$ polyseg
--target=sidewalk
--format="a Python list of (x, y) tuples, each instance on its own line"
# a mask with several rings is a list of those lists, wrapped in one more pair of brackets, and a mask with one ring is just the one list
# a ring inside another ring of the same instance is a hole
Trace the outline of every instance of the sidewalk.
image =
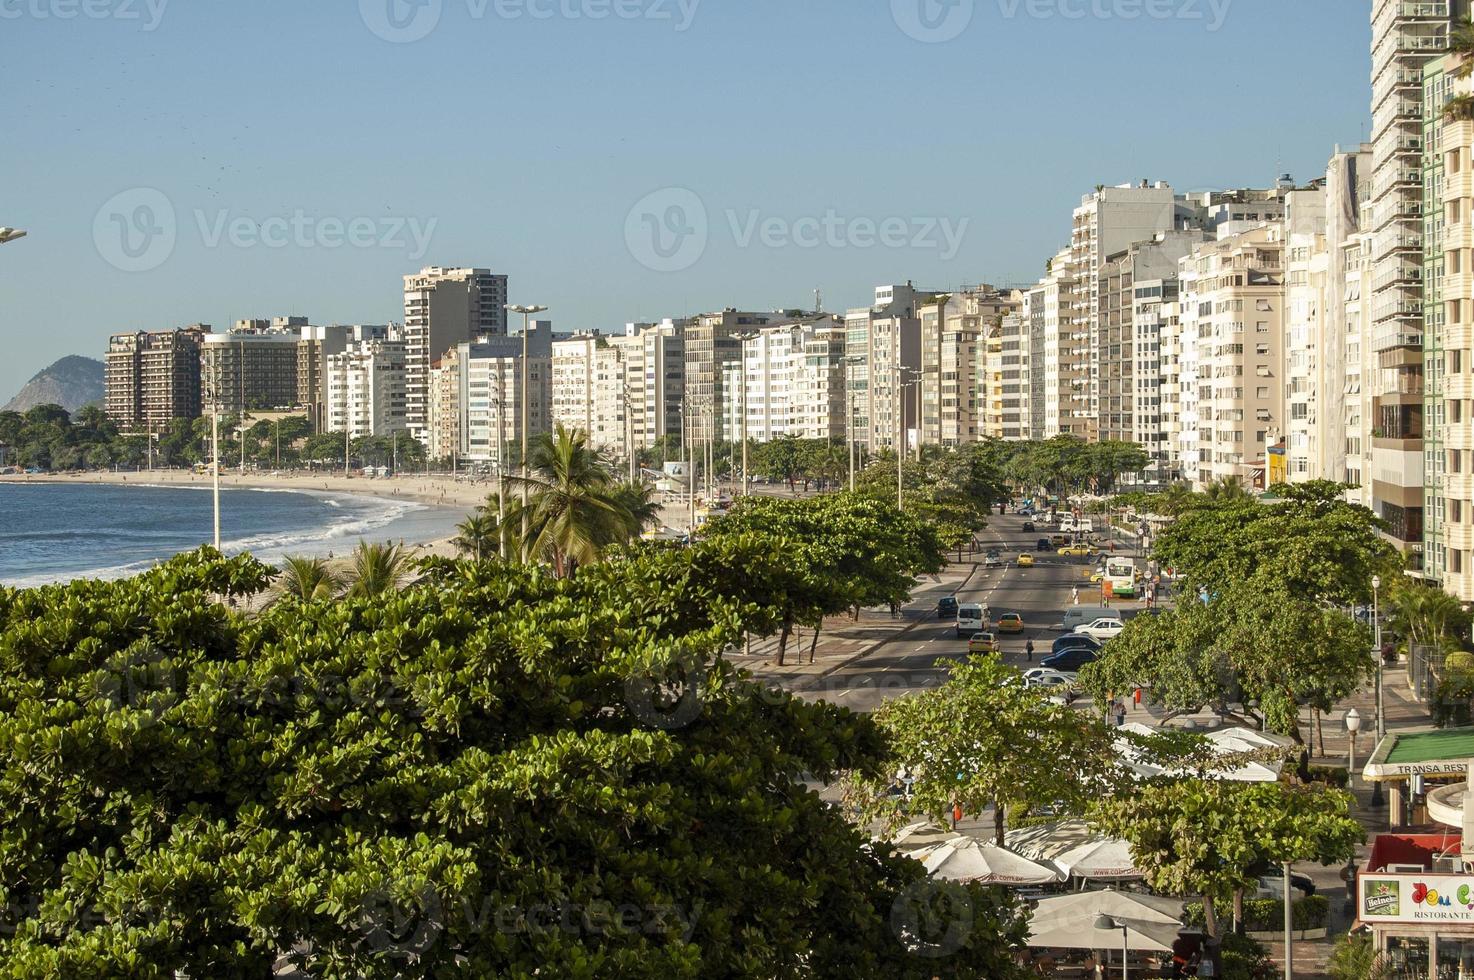
[(799, 629), (789, 640), (784, 667), (777, 666), (778, 638), (753, 639), (748, 650), (739, 648), (729, 652), (726, 659), (734, 665), (752, 672), (757, 680), (795, 691), (807, 690), (827, 677), (864, 657), (877, 648), (923, 623), (936, 622), (937, 600), (962, 590), (982, 566), (971, 561), (949, 565), (938, 575), (922, 576), (910, 602), (902, 607), (899, 618), (892, 618), (888, 609), (864, 609), (857, 621), (846, 615), (827, 618), (824, 622), (811, 664), (809, 660), (813, 633), (811, 629)]

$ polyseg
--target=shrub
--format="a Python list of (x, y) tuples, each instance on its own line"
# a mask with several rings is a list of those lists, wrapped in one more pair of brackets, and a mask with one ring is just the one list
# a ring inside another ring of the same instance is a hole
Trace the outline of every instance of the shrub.
[[(1243, 904), (1243, 925), (1246, 932), (1264, 932), (1277, 931), (1283, 928), (1283, 899), (1268, 898), (1264, 899), (1246, 899)], [(1297, 932), (1326, 927), (1329, 919), (1329, 901), (1325, 896), (1315, 895), (1295, 900), (1292, 910), (1293, 927)], [(1184, 910), (1185, 924), (1203, 926), (1205, 921), (1201, 903), (1195, 902), (1187, 905)]]

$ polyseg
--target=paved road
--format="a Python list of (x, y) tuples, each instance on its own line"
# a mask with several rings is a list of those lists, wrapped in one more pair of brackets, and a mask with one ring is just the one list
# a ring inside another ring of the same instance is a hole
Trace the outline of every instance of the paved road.
[[(989, 606), (994, 616), (1015, 611), (1025, 619), (1026, 634), (1001, 636), (1005, 663), (1025, 666), (1025, 642), (1032, 637), (1035, 647), (1035, 662), (1048, 655), (1052, 642), (1059, 636), (1065, 608), (1071, 604), (1071, 587), (1081, 585), (1081, 604), (1091, 603), (1095, 596), (1085, 575), (1096, 559), (1063, 558), (1054, 553), (1035, 553), (1038, 538), (1048, 532), (1023, 533), (1024, 518), (1011, 515), (991, 518), (991, 525), (980, 537), (986, 548), (998, 547), (1008, 563), (1003, 569), (980, 569), (958, 596), (962, 602), (982, 602)], [(820, 698), (858, 710), (870, 711), (886, 700), (942, 683), (946, 673), (934, 666), (938, 660), (959, 661), (967, 657), (966, 638), (959, 639), (951, 622), (939, 620), (918, 626), (875, 650), (867, 658), (824, 679), (817, 689), (805, 692), (804, 697)], [(1038, 564), (1032, 568), (1017, 568), (1013, 560), (1024, 551), (1036, 554)], [(1123, 610), (1128, 618), (1134, 605)]]

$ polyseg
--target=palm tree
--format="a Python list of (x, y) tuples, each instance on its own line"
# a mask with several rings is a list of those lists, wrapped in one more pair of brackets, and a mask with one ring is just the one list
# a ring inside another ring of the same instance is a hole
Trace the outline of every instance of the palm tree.
[[(526, 507), (527, 537), (522, 543), (529, 553), (546, 558), (560, 577), (567, 577), (577, 565), (597, 562), (607, 546), (624, 538), (632, 518), (618, 505), (613, 479), (605, 463), (588, 444), (586, 433), (559, 425), (553, 434), (541, 433), (529, 447), (529, 478), (513, 477), (511, 483), (527, 487), (531, 496)], [(517, 521), (523, 519), (522, 508), (517, 506)]]
[(654, 488), (649, 484), (642, 481), (635, 483), (623, 483), (613, 488), (610, 501), (617, 505), (626, 521), (627, 538), (632, 540), (641, 536), (643, 532), (659, 525), (660, 511), (660, 504), (656, 501)]
[(1205, 492), (1207, 499), (1216, 503), (1226, 503), (1253, 500), (1253, 496), (1242, 484), (1239, 480), (1232, 477), (1223, 477), (1208, 486)]
[(501, 526), (495, 514), (485, 507), (480, 507), (456, 527), (459, 535), (451, 542), (458, 551), (468, 554), (478, 563), (490, 557), (501, 553)]
[(400, 589), (409, 574), (407, 553), (394, 543), (374, 544), (361, 541), (352, 556), (352, 566), (349, 575), (350, 583), (346, 595), (357, 598), (379, 596)]
[[(1443, 110), (1444, 117), (1447, 122), (1468, 121), (1474, 118), (1474, 96), (1467, 94), (1461, 94), (1450, 98), (1445, 104)], [(1465, 63), (1474, 65), (1474, 61)]]
[(1465, 18), (1454, 25), (1449, 37), (1449, 53), (1462, 57), (1462, 63), (1452, 72), (1457, 78), (1467, 78), (1474, 70), (1474, 19)]
[(294, 598), (304, 602), (330, 598), (339, 590), (341, 582), (323, 558), (286, 557), (273, 591), (277, 599)]

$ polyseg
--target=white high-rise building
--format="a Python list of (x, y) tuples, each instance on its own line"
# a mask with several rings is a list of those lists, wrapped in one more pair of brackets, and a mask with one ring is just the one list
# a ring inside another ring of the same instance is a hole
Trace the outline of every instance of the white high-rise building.
[(429, 379), (432, 364), (453, 347), (485, 337), (505, 336), (507, 332), (508, 277), (484, 269), (428, 267), (416, 274), (404, 276), (404, 337), (406, 354), (409, 428), (419, 438), (428, 440), (429, 412)]
[(407, 429), (407, 359), (405, 343), (397, 340), (372, 340), (352, 343), (342, 352), (327, 355), (324, 367), (324, 389), (328, 431), (344, 433), (353, 438), (388, 435)]
[(629, 406), (634, 396), (629, 387), (629, 363), (643, 351), (637, 338), (587, 335), (552, 342), (552, 420), (554, 424), (586, 433), (593, 448), (627, 460), (632, 422)]
[(724, 427), (735, 438), (763, 442), (785, 437), (839, 441), (845, 439), (845, 362), (846, 326), (832, 315), (824, 314), (791, 322), (761, 328), (742, 342), (741, 357), (725, 365), (722, 414)]
[(1009, 314), (1002, 319), (1000, 326), (999, 378), (1002, 413), (1000, 438), (1011, 441), (1029, 440), (1036, 437), (1031, 430), (1030, 323), (1030, 308), (1026, 300), (1018, 312)]
[(1288, 482), (1297, 483), (1330, 477), (1330, 452), (1322, 443), (1321, 412), (1339, 410), (1321, 389), (1326, 357), (1332, 356), (1327, 343), (1330, 302), (1330, 259), (1326, 231), (1326, 196), (1323, 186), (1288, 193), (1284, 223), (1286, 248), (1285, 293), (1285, 388), (1286, 428), (1284, 444)]
[(930, 295), (908, 283), (877, 287), (874, 306), (849, 310), (845, 318), (846, 335), (847, 383), (853, 399), (856, 441), (871, 453), (895, 447), (915, 425), (913, 399), (902, 399), (905, 384), (918, 377), (921, 367), (921, 343), (919, 305)]

